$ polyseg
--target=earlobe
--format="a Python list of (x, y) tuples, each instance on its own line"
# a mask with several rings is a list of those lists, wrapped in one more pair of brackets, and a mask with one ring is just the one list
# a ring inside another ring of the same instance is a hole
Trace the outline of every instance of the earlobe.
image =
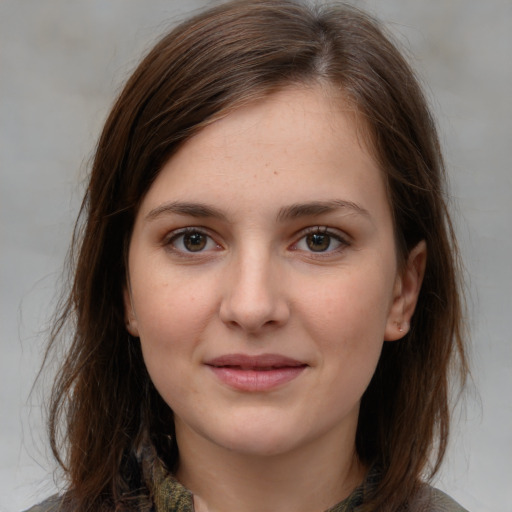
[(425, 241), (421, 240), (410, 252), (406, 264), (403, 270), (396, 278), (393, 301), (388, 317), (385, 333), (384, 341), (395, 341), (404, 337), (410, 329), (410, 322), (415, 309), (421, 288), (426, 266), (427, 254), (427, 249)]
[(127, 331), (134, 337), (139, 337), (139, 333), (138, 328), (136, 317), (134, 311), (133, 304), (130, 291), (127, 284), (123, 290), (123, 294), (125, 317), (125, 322)]

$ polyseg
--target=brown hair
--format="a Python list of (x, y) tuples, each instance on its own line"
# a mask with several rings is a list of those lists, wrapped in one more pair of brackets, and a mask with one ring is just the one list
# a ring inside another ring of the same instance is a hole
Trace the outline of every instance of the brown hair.
[(409, 333), (400, 343), (386, 343), (376, 372), (362, 400), (356, 443), (359, 458), (367, 465), (380, 465), (382, 478), (368, 508), (382, 510), (398, 510), (414, 493), (421, 479), (436, 472), (445, 452), (449, 426), (449, 378), (456, 360), (463, 381), (467, 370), (463, 344), (461, 297), (458, 282), (458, 252), (445, 200), (443, 163), (435, 127), (419, 85), (407, 63), (376, 21), (352, 7), (337, 5), (312, 8), (289, 0), (231, 1), (198, 15), (174, 29), (149, 52), (124, 87), (107, 120), (97, 148), (88, 187), (77, 224), (72, 251), (74, 282), (52, 330), (49, 352), (70, 325), (74, 335), (55, 383), (50, 405), (49, 428), (52, 449), (68, 478), (68, 498), (77, 511), (119, 509), (124, 499), (141, 485), (130, 461), (149, 443), (171, 470), (177, 463), (177, 449), (172, 438), (172, 412), (154, 389), (145, 368), (138, 340), (129, 336), (125, 328), (122, 292), (126, 275), (125, 257), (138, 206), (161, 168), (180, 145), (208, 123), (242, 105), (291, 84), (325, 84), (333, 87), (352, 103), (363, 120), (371, 148), (386, 178), (395, 225), (399, 258), (403, 261), (411, 248), (421, 240), (427, 241), (428, 259), (424, 281)]

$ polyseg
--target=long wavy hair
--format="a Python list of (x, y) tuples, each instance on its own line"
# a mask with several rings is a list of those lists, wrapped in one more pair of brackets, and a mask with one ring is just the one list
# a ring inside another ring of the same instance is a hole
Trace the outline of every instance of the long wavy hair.
[(87, 189), (75, 230), (70, 257), (72, 283), (59, 308), (50, 337), (46, 360), (67, 339), (66, 352), (55, 381), (49, 405), (49, 432), (52, 450), (63, 470), (67, 481), (67, 500), (76, 511), (130, 510), (130, 497), (148, 492), (132, 463), (148, 444), (171, 472), (176, 466), (179, 455), (174, 441), (172, 412), (154, 389), (144, 364), (138, 339), (126, 333), (122, 291), (126, 281), (126, 254), (138, 206), (161, 169), (181, 145), (209, 123), (289, 85), (328, 85), (353, 105), (363, 125), (368, 144), (385, 177), (393, 217), (399, 261), (405, 261), (409, 250), (424, 239), (429, 252), (424, 280), (409, 334), (398, 343), (385, 343), (377, 370), (362, 399), (356, 441), (357, 454), (364, 464), (380, 466), (382, 477), (366, 510), (399, 510), (415, 492), (421, 480), (430, 478), (439, 468), (447, 446), (450, 410), (450, 378), (455, 375), (464, 380), (467, 370), (464, 339), (458, 251), (447, 207), (444, 165), (435, 126), (417, 79), (398, 49), (376, 20), (350, 6), (339, 4), (313, 7), (289, 0), (230, 1), (196, 15), (164, 36), (140, 63), (115, 102), (98, 142)]

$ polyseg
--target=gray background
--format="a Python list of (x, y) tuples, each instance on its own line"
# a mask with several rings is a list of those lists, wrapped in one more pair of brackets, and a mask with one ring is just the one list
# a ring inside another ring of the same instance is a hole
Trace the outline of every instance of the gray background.
[[(51, 476), (53, 465), (47, 451), (41, 420), (41, 388), (27, 398), (42, 355), (45, 323), (52, 306), (67, 246), (83, 188), (83, 182), (96, 139), (113, 97), (142, 54), (169, 25), (206, 1), (117, 0), (0, 0), (0, 288), (0, 377), (0, 450), (0, 511), (17, 511), (43, 498), (54, 489)], [(473, 512), (512, 512), (512, 354), (510, 297), (512, 290), (512, 174), (510, 170), (512, 138), (512, 0), (375, 0), (354, 2), (380, 16), (411, 52), (411, 59), (424, 81), (438, 120), (452, 182), (451, 190), (467, 272), (472, 348), (473, 381), (466, 396), (466, 410), (458, 409), (451, 448), (438, 484)]]

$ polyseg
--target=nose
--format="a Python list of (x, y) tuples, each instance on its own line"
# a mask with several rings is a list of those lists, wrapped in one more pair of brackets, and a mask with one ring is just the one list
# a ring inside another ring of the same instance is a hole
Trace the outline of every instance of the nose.
[(259, 255), (254, 253), (250, 254), (240, 255), (236, 261), (230, 264), (224, 284), (224, 291), (220, 309), (220, 317), (223, 322), (230, 327), (239, 329), (247, 333), (256, 334), (262, 331), (284, 325), (289, 319), (290, 311), (282, 276), (281, 270), (276, 262), (272, 262), (272, 257), (264, 253)]

